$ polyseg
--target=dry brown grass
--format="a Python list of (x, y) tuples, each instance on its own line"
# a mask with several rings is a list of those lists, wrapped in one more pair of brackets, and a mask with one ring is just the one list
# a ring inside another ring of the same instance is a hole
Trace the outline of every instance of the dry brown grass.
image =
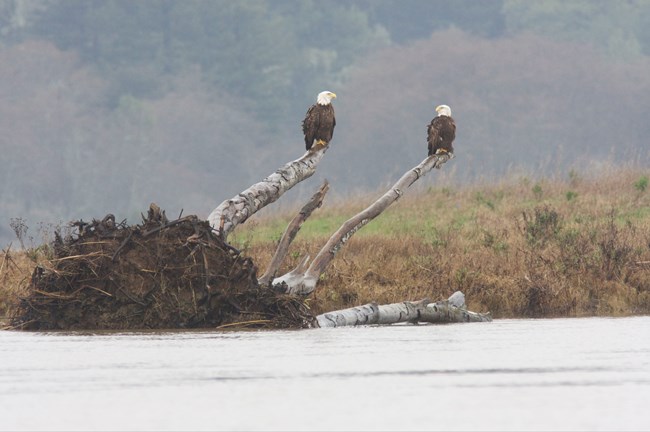
[[(539, 317), (650, 314), (650, 191), (635, 186), (648, 172), (630, 169), (606, 172), (595, 178), (581, 178), (573, 172), (566, 179), (533, 181), (523, 178), (505, 180), (499, 183), (452, 188), (433, 188), (406, 197), (357, 233), (335, 259), (325, 274), (311, 301), (312, 309), (318, 313), (374, 301), (385, 303), (428, 297), (435, 300), (445, 298), (456, 290), (464, 291), (471, 310), (490, 311), (497, 317)], [(304, 254), (315, 255), (331, 233), (346, 219), (372, 202), (377, 193), (367, 197), (364, 203), (356, 202), (319, 210), (303, 228), (282, 271), (292, 269)], [(262, 270), (268, 262), (283, 228), (277, 217), (269, 216), (248, 226), (241, 226), (233, 240), (247, 251)]]
[(39, 252), (35, 251), (31, 253), (12, 251), (10, 246), (0, 252), (0, 329), (8, 324), (10, 314), (18, 304), (19, 297), (26, 294), (32, 272), (38, 261), (44, 259), (43, 255)]
[[(333, 261), (309, 302), (313, 311), (319, 313), (375, 301), (386, 303), (427, 298), (435, 300), (447, 297), (456, 290), (464, 291), (470, 309), (478, 312), (491, 311), (495, 317), (613, 316), (650, 313), (650, 190), (643, 189), (641, 180), (650, 176), (647, 170), (622, 169), (615, 171), (600, 171), (598, 176), (583, 178), (573, 172), (565, 179), (534, 181), (521, 177), (490, 184), (458, 187), (436, 187), (409, 194), (356, 234)], [(346, 220), (384, 193), (380, 192), (342, 203), (326, 204), (304, 224), (280, 272), (294, 268), (306, 253), (314, 257), (330, 235)], [(275, 245), (292, 214), (268, 212), (237, 229), (229, 240), (253, 258), (261, 272), (270, 261)], [(0, 263), (5, 262), (0, 273), (0, 316), (6, 315), (14, 299), (25, 287), (36, 262), (25, 253), (0, 254)]]

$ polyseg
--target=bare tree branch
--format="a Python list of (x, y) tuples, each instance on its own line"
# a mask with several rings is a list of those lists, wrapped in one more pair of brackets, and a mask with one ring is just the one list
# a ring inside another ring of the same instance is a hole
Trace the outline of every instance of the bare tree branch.
[(454, 155), (446, 154), (432, 155), (404, 174), (386, 193), (370, 206), (347, 221), (333, 234), (305, 272), (300, 272), (295, 269), (291, 272), (274, 279), (272, 284), (289, 293), (307, 295), (314, 291), (319, 278), (336, 254), (351, 237), (356, 232), (380, 214), (401, 197), (410, 186), (434, 168), (439, 168)]
[(463, 292), (457, 291), (448, 299), (431, 304), (427, 298), (417, 302), (411, 302), (407, 301), (385, 305), (378, 305), (374, 302), (361, 306), (327, 313), (317, 316), (317, 322), (320, 327), (334, 327), (376, 324), (415, 323), (423, 322), (430, 323), (475, 322), (492, 322), (491, 313), (479, 313), (468, 311), (465, 305)]
[(275, 253), (266, 271), (258, 280), (260, 286), (268, 286), (270, 282), (271, 278), (275, 277), (277, 271), (288, 252), (290, 244), (294, 239), (306, 219), (309, 218), (313, 211), (321, 206), (324, 198), (329, 189), (329, 184), (326, 179), (320, 188), (302, 208), (296, 216), (291, 220), (281, 238)]
[(300, 182), (312, 176), (329, 146), (320, 146), (307, 152), (300, 158), (288, 163), (263, 180), (251, 186), (236, 196), (223, 202), (210, 213), (208, 220), (214, 231), (225, 240), (235, 227), (244, 222), (255, 213), (267, 205), (277, 200), (287, 191)]

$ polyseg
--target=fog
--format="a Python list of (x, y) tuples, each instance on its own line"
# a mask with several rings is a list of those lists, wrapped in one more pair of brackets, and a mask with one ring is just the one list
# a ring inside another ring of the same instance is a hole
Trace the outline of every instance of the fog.
[(439, 104), (449, 104), (457, 124), (456, 158), (426, 178), (427, 185), (485, 181), (509, 175), (564, 176), (571, 170), (594, 176), (605, 165), (649, 167), (650, 105), (650, 2), (570, 2), (468, 1), (454, 2), (380, 1), (374, 2), (222, 1), (110, 2), (5, 0), (0, 3), (0, 244), (19, 246), (11, 226), (28, 225), (24, 246), (39, 245), (44, 235), (72, 220), (100, 218), (109, 213), (135, 224), (153, 201), (175, 218), (181, 212), (205, 217), (217, 205), (304, 153), (301, 119), (322, 89), (336, 92), (337, 125), (331, 145), (315, 176), (288, 193), (283, 207), (310, 196), (325, 177), (331, 182), (331, 195), (339, 198), (387, 186), (427, 156), (426, 127)]

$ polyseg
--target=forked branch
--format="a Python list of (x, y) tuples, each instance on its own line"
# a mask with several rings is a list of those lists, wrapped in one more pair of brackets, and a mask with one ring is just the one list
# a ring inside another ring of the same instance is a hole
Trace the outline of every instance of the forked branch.
[(347, 221), (334, 233), (309, 266), (306, 271), (295, 270), (273, 280), (273, 284), (277, 289), (281, 289), (288, 293), (306, 295), (314, 291), (318, 280), (336, 254), (356, 232), (380, 214), (401, 197), (411, 185), (434, 168), (439, 168), (454, 155), (444, 154), (430, 156), (418, 165), (407, 172), (381, 197), (373, 204)]
[(266, 271), (258, 280), (260, 286), (268, 286), (272, 278), (274, 278), (280, 266), (287, 254), (291, 243), (296, 236), (302, 225), (309, 217), (315, 209), (321, 207), (324, 198), (329, 189), (329, 184), (326, 179), (320, 188), (302, 208), (296, 216), (291, 220), (281, 238), (275, 253)]

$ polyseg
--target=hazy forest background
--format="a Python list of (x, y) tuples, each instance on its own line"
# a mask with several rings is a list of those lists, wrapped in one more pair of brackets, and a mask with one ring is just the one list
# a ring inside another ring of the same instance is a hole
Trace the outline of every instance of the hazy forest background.
[(10, 219), (23, 218), (34, 235), (38, 224), (55, 224), (113, 214), (134, 224), (153, 200), (175, 218), (180, 211), (205, 217), (215, 206), (304, 152), (300, 122), (320, 90), (336, 91), (337, 127), (333, 142), (316, 176), (289, 194), (289, 201), (310, 196), (324, 177), (331, 181), (333, 195), (346, 196), (388, 185), (426, 156), (426, 127), (439, 103), (450, 105), (458, 125), (455, 159), (429, 182), (471, 182), (511, 175), (566, 175), (571, 169), (587, 175), (610, 163), (648, 167), (650, 155), (650, 1), (400, 0), (222, 0), (0, 0), (0, 246), (15, 240)]

